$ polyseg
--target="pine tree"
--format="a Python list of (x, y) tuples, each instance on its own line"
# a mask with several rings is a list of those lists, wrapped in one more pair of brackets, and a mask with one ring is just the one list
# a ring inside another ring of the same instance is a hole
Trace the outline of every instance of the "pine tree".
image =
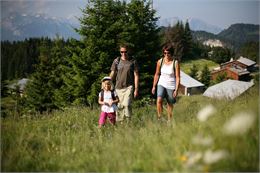
[(36, 71), (30, 76), (30, 81), (26, 87), (26, 100), (27, 108), (32, 110), (41, 112), (46, 111), (50, 111), (53, 109), (62, 108), (66, 103), (66, 96), (62, 91), (64, 83), (62, 76), (64, 71), (62, 70), (61, 66), (64, 66), (65, 64), (64, 56), (66, 55), (65, 42), (62, 38), (57, 37), (53, 42), (49, 39), (43, 39), (40, 47), (40, 51), (39, 62), (36, 66)]
[(200, 80), (207, 88), (210, 84), (210, 73), (209, 69), (207, 65), (205, 65), (202, 70), (200, 78)]
[(29, 109), (33, 111), (38, 111), (42, 112), (50, 110), (56, 108), (56, 107), (53, 103), (53, 89), (51, 85), (50, 84), (51, 78), (50, 73), (52, 70), (50, 52), (51, 47), (51, 43), (49, 39), (44, 39), (40, 48), (39, 64), (37, 64), (36, 69), (36, 70), (32, 75), (29, 82), (26, 87), (25, 93), (26, 97), (26, 104)]
[(66, 43), (64, 40), (57, 35), (53, 42), (54, 42), (52, 47), (50, 57), (51, 57), (50, 62), (50, 64), (52, 68), (49, 75), (50, 77), (49, 85), (51, 86), (53, 94), (53, 99), (52, 101), (55, 106), (56, 107), (61, 108), (67, 104), (68, 104), (67, 99), (68, 94), (63, 94), (65, 93), (63, 89), (64, 89), (64, 84), (63, 75), (65, 72), (62, 67), (66, 65), (65, 58), (65, 57), (67, 54), (67, 50), (65, 49)]
[(91, 105), (92, 103), (97, 102), (98, 89), (93, 92), (93, 88), (98, 85), (100, 86), (100, 82), (99, 78), (105, 76), (109, 71), (113, 60), (116, 56), (116, 51), (119, 44), (120, 37), (120, 33), (122, 33), (125, 22), (122, 18), (122, 15), (125, 9), (125, 5), (119, 1), (116, 2), (111, 0), (104, 1), (100, 0), (90, 0), (88, 6), (82, 10), (83, 16), (80, 20), (81, 24), (80, 28), (75, 30), (83, 37), (80, 41), (72, 39), (67, 47), (69, 52), (66, 58), (67, 66), (62, 67), (66, 72), (63, 77), (65, 82), (64, 91), (70, 92), (69, 101), (75, 104), (87, 104)]
[[(140, 76), (147, 78), (151, 81), (153, 71), (149, 71), (156, 58), (154, 55), (158, 44), (156, 23), (157, 19), (154, 16), (155, 11), (151, 10), (149, 4), (139, 0), (131, 1), (128, 5), (125, 1), (101, 0), (90, 0), (88, 6), (82, 10), (83, 16), (80, 20), (81, 24), (80, 28), (75, 30), (82, 36), (81, 41), (71, 40), (68, 48), (69, 54), (66, 58), (67, 66), (64, 67), (65, 72), (64, 79), (66, 91), (71, 93), (70, 99), (73, 104), (85, 104), (92, 105), (97, 102), (97, 96), (100, 89), (100, 79), (109, 74), (111, 65), (113, 61), (119, 54), (119, 45), (122, 43), (128, 43), (132, 51), (140, 66), (141, 72)], [(148, 88), (147, 83), (145, 83)]]
[(170, 27), (170, 26), (166, 28), (163, 40), (163, 44), (167, 44), (169, 43), (174, 45), (176, 49), (175, 56), (179, 59), (187, 60), (188, 59), (192, 58), (191, 51), (193, 42), (192, 41), (192, 36), (188, 21), (185, 23), (185, 27), (181, 21), (179, 21), (172, 27)]
[(182, 22), (178, 21), (176, 25), (174, 26), (172, 30), (173, 30), (172, 34), (173, 36), (173, 40), (172, 40), (176, 48), (175, 56), (179, 58), (180, 59), (182, 59), (184, 54), (184, 27)]
[(86, 75), (85, 77), (87, 77), (87, 70), (91, 71), (91, 66), (89, 66), (89, 68), (82, 72), (78, 71), (83, 67), (86, 67), (88, 62), (85, 63), (84, 59), (80, 57), (82, 57), (82, 47), (84, 47), (85, 46), (78, 41), (74, 39), (70, 39), (66, 47), (67, 51), (68, 51), (66, 56), (64, 57), (65, 61), (64, 65), (61, 65), (62, 71), (64, 71), (63, 75), (62, 76), (63, 81), (63, 85), (59, 91), (61, 93), (57, 94), (65, 97), (61, 98), (62, 102), (66, 104), (72, 103), (79, 100), (79, 98), (83, 98), (86, 93), (87, 89), (82, 88), (82, 91), (79, 91), (79, 87), (82, 82), (82, 77), (84, 80), (84, 74)]
[(243, 45), (241, 47), (239, 51), (239, 54), (252, 60), (257, 62), (258, 65), (259, 63), (259, 42), (248, 42)]
[(230, 49), (221, 47), (213, 47), (212, 49), (213, 53), (210, 58), (213, 61), (220, 64), (226, 62), (230, 60), (230, 58), (234, 56), (234, 54)]
[(196, 65), (194, 63), (192, 67), (191, 67), (189, 75), (193, 78), (197, 80), (198, 80), (198, 69)]
[(169, 26), (164, 29), (162, 30), (164, 31), (162, 35), (162, 45), (161, 46), (165, 45), (166, 44), (172, 43), (173, 42), (172, 37), (173, 39), (172, 28), (173, 27)]
[(169, 26), (165, 31), (164, 40), (163, 45), (168, 44), (173, 44), (175, 47), (175, 51), (174, 56), (178, 58), (179, 60), (182, 59), (184, 52), (184, 27), (182, 23), (183, 22), (178, 21), (177, 24), (172, 27)]
[(33, 65), (37, 63), (37, 59), (39, 56), (39, 43), (41, 42), (42, 38), (30, 38), (29, 40), (25, 39), (24, 41), (15, 41), (11, 42), (7, 41), (2, 41), (1, 44), (1, 83), (5, 80), (19, 79), (28, 77), (28, 75), (32, 73), (34, 69)]
[(193, 45), (192, 40), (192, 36), (188, 21), (186, 21), (183, 35), (183, 59), (186, 60), (193, 58), (191, 57), (192, 55), (191, 56), (192, 43)]
[(134, 0), (130, 2), (132, 3), (127, 4), (127, 17), (129, 18), (129, 22), (125, 28), (125, 33), (128, 32), (128, 40), (125, 40), (132, 45), (132, 49), (134, 56), (138, 63), (140, 68), (140, 87), (139, 91), (140, 96), (149, 95), (151, 91), (152, 81), (153, 83), (153, 77), (156, 65), (156, 61), (159, 57), (159, 55), (156, 55), (156, 52), (160, 47), (158, 34), (159, 30), (156, 25), (158, 18), (155, 17), (155, 11), (151, 9), (150, 2), (146, 3), (142, 1), (138, 0)]

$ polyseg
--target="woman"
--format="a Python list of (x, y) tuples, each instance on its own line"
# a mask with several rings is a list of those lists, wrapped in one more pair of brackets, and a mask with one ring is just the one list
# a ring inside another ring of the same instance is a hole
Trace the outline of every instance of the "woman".
[(173, 58), (174, 53), (174, 49), (173, 45), (169, 44), (163, 47), (163, 51), (164, 57), (158, 60), (157, 62), (156, 71), (154, 77), (152, 92), (152, 94), (155, 94), (156, 88), (156, 84), (157, 86), (157, 112), (158, 120), (162, 119), (161, 118), (162, 113), (163, 109), (163, 99), (166, 98), (167, 102), (167, 108), (168, 122), (170, 122), (172, 118), (173, 105), (176, 101), (176, 98), (178, 94), (178, 92), (180, 81), (180, 69), (179, 62), (174, 56)]

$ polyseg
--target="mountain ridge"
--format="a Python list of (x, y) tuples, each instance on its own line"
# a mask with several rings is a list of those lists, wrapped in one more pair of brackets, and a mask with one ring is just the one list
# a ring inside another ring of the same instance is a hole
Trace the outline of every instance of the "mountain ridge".
[(66, 39), (70, 37), (72, 37), (78, 39), (80, 38), (78, 34), (72, 29), (78, 27), (77, 23), (73, 23), (69, 20), (61, 18), (57, 18), (48, 16), (43, 14), (37, 14), (33, 15), (29, 14), (22, 14), (13, 13), (13, 14), (1, 20), (1, 40), (7, 40), (11, 41), (24, 40), (25, 38), (36, 37), (43, 37), (47, 36), (51, 38), (55, 38), (57, 34), (62, 37)]
[[(44, 14), (23, 14), (13, 13), (13, 14), (1, 20), (1, 41), (6, 40), (12, 41), (23, 40), (27, 38), (36, 37), (46, 37), (54, 38), (58, 35), (66, 39), (71, 37), (76, 39), (80, 39), (80, 35), (72, 28), (79, 28), (80, 24), (74, 21), (68, 19), (51, 17)], [(192, 33), (194, 39), (202, 42), (208, 39), (217, 39), (223, 42), (230, 47), (234, 47), (236, 48), (248, 41), (258, 41), (259, 37), (259, 25), (239, 23), (230, 25), (227, 29), (224, 29), (219, 32), (220, 29), (213, 25), (207, 24), (201, 20), (193, 18), (192, 19), (185, 20), (189, 22)], [(174, 25), (179, 21), (184, 21), (177, 17), (167, 18), (168, 19), (158, 21), (158, 25), (163, 26), (163, 25), (170, 26)], [(215, 28), (215, 32), (209, 32), (210, 29), (203, 30), (199, 27), (203, 28), (208, 27), (212, 27), (211, 30)]]
[(196, 31), (202, 30), (216, 34), (217, 34), (223, 30), (223, 28), (217, 26), (212, 24), (210, 24), (202, 20), (197, 18), (183, 19), (182, 19), (178, 17), (170, 17), (172, 18), (167, 18), (161, 19), (158, 21), (158, 25), (166, 27), (175, 25), (178, 21), (180, 21), (184, 23), (188, 20), (191, 30)]
[(194, 39), (200, 42), (203, 42), (210, 39), (217, 40), (219, 40), (224, 43), (225, 46), (231, 48), (235, 50), (239, 49), (241, 46), (247, 42), (251, 42), (251, 41), (255, 42), (259, 41), (259, 25), (253, 24), (238, 23), (236, 24), (232, 24), (229, 28), (225, 29), (218, 34), (215, 34), (209, 33), (205, 31), (192, 31), (193, 39)]

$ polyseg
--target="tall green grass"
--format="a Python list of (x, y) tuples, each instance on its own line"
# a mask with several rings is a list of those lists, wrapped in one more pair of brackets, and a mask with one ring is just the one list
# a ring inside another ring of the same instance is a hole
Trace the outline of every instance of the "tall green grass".
[[(102, 129), (97, 129), (97, 124), (100, 112), (99, 108), (93, 109), (82, 107), (74, 107), (68, 108), (63, 111), (57, 111), (50, 114), (19, 117), (8, 117), (1, 120), (1, 171), (13, 171), (17, 172), (24, 171), (57, 171), (61, 172), (66, 171), (89, 172), (162, 172), (166, 171), (183, 172), (197, 171), (201, 172), (222, 171), (231, 171), (235, 172), (250, 171), (259, 171), (259, 125), (258, 121), (259, 109), (259, 95), (258, 84), (251, 88), (251, 89), (234, 100), (230, 101), (226, 100), (216, 100), (200, 96), (181, 96), (174, 108), (174, 121), (169, 124), (165, 122), (157, 122), (155, 105), (150, 105), (140, 108), (134, 108), (134, 114), (132, 120), (129, 124), (119, 124), (115, 127), (108, 125)], [(223, 126), (231, 117), (240, 112), (246, 112), (248, 111), (257, 116), (253, 125), (246, 133), (239, 135), (227, 135), (223, 133)], [(200, 122), (197, 118), (197, 114), (204, 106), (210, 104), (218, 111), (210, 117), (204, 122)], [(228, 153), (224, 157), (213, 163), (205, 163), (203, 156), (209, 151), (221, 151)], [(208, 145), (200, 145), (193, 142), (195, 137), (199, 135), (205, 138), (212, 138), (212, 143)]]
[(183, 62), (181, 62), (181, 70), (185, 72), (186, 73), (190, 73), (190, 70), (194, 64), (198, 69), (200, 71), (202, 71), (203, 67), (206, 65), (208, 66), (209, 70), (213, 70), (214, 68), (219, 66), (220, 65), (210, 60), (204, 59), (199, 59), (197, 60), (191, 60)]

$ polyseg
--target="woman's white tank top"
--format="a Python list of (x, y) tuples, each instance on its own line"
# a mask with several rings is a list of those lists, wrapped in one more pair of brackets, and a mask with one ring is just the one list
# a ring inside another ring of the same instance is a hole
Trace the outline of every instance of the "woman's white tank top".
[(158, 85), (160, 85), (168, 89), (174, 90), (176, 87), (176, 80), (173, 68), (173, 64), (174, 60), (171, 64), (162, 64), (161, 70), (161, 74), (159, 78)]

